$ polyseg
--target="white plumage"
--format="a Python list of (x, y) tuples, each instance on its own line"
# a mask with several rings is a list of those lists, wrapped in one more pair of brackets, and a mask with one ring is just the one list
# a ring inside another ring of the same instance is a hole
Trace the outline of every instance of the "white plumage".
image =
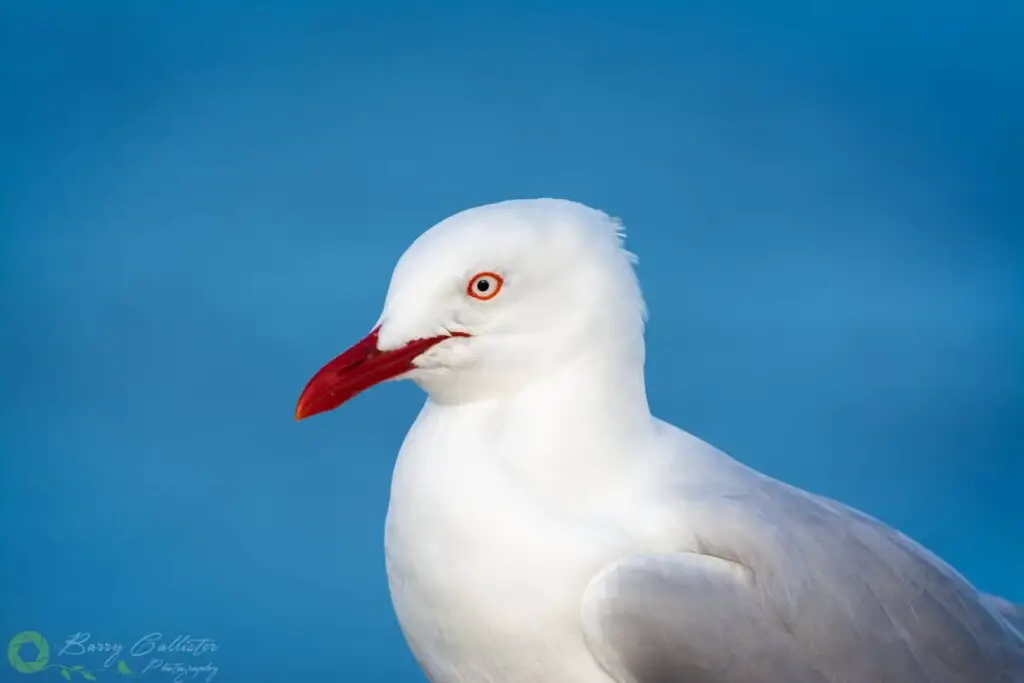
[[(572, 202), (546, 199), (505, 202), (464, 211), (429, 229), (398, 261), (378, 325), (360, 353), (348, 352), (314, 379), (300, 401), (300, 417), (332, 408), (374, 382), (393, 377), (412, 379), (430, 395), (398, 454), (386, 527), (387, 568), (395, 609), (412, 650), (432, 683), (1024, 683), (1024, 639), (1013, 624), (1018, 608), (982, 595), (945, 564), (897, 532), (849, 508), (765, 477), (649, 413), (644, 384), (644, 305), (620, 227), (605, 214)], [(467, 286), (478, 273), (493, 273), (486, 301), (474, 296)], [(384, 362), (395, 367), (360, 383), (350, 378)]]

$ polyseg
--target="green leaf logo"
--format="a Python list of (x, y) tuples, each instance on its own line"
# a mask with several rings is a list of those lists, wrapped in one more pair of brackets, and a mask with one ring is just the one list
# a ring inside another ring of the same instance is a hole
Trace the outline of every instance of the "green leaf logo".
[(65, 668), (61, 670), (61, 674), (66, 680), (70, 681), (71, 679), (71, 675), (70, 670), (69, 670)]
[(91, 673), (87, 672), (83, 672), (81, 675), (86, 679), (91, 681), (95, 681), (97, 679)]
[(117, 668), (119, 674), (126, 675), (131, 675), (133, 672), (123, 660), (119, 660)]
[[(40, 633), (33, 631), (24, 631), (13, 636), (9, 643), (7, 653), (9, 662), (14, 669), (22, 673), (33, 673), (41, 671), (46, 668), (49, 662), (50, 648), (48, 642)], [(39, 653), (35, 660), (27, 661), (22, 658), (20, 654), (21, 648), (27, 644), (33, 644)]]

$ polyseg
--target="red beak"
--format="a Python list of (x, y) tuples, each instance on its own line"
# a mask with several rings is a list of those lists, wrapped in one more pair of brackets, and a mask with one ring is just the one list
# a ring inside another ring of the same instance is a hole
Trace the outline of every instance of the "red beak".
[(294, 419), (299, 420), (334, 409), (368, 388), (414, 369), (413, 360), (431, 347), (454, 336), (469, 336), (463, 333), (414, 340), (396, 350), (382, 351), (377, 349), (379, 325), (363, 339), (321, 368), (308, 383), (299, 398)]

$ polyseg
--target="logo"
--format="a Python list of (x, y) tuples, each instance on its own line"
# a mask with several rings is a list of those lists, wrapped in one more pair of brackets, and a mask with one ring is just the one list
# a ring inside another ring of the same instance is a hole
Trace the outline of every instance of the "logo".
[(121, 641), (96, 641), (89, 632), (77, 632), (65, 638), (55, 653), (46, 638), (38, 631), (24, 631), (14, 635), (8, 643), (7, 658), (12, 669), (23, 674), (39, 674), (52, 670), (68, 681), (88, 681), (138, 679), (157, 680), (179, 683), (194, 680), (213, 681), (220, 669), (209, 658), (220, 649), (213, 639), (179, 635), (169, 638), (160, 632), (149, 633), (137, 639), (128, 647)]

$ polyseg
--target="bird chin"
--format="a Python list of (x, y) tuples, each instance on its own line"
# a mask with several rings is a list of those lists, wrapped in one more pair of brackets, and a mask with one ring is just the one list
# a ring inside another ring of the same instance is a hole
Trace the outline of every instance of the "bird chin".
[(448, 366), (432, 365), (433, 366), (418, 367), (403, 374), (399, 379), (406, 379), (411, 381), (423, 391), (432, 397), (439, 396), (451, 391), (453, 383), (457, 381), (454, 369)]
[(429, 382), (451, 378), (454, 369), (445, 365), (430, 365), (428, 366), (419, 366), (405, 373), (396, 379), (408, 379), (419, 385), (424, 382)]

